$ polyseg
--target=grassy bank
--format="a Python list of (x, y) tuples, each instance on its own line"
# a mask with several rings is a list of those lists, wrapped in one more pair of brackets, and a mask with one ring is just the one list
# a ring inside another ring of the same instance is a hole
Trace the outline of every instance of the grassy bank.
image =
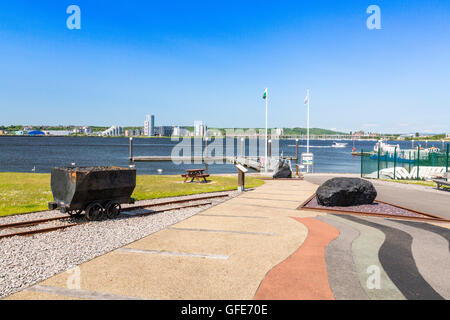
[[(0, 173), (0, 216), (31, 212), (34, 211), (46, 210), (48, 202), (53, 200), (50, 185), (50, 174), (16, 173)], [(208, 179), (212, 182), (205, 184), (183, 184), (182, 179), (179, 175), (171, 176), (146, 175), (137, 177), (137, 185), (132, 197), (140, 200), (200, 193), (233, 190), (237, 188), (237, 177), (219, 176), (212, 176)], [(246, 187), (256, 187), (262, 185), (264, 182), (258, 178), (250, 177), (246, 177)]]
[[(381, 179), (384, 181), (400, 183), (405, 184), (409, 184), (427, 186), (437, 188), (437, 184), (436, 183), (432, 181), (416, 180), (401, 180), (385, 179)], [(443, 188), (448, 188), (445, 186), (443, 186)]]

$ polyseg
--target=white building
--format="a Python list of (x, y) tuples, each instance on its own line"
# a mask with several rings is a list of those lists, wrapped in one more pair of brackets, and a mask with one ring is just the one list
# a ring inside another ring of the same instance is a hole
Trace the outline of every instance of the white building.
[(172, 136), (178, 137), (182, 137), (190, 135), (189, 134), (188, 130), (186, 128), (178, 127), (174, 127), (173, 130)]
[(119, 126), (113, 126), (108, 129), (102, 132), (101, 135), (104, 136), (121, 136), (123, 133), (123, 128)]
[(67, 136), (72, 134), (74, 132), (67, 130), (47, 130), (49, 131), (45, 131), (45, 134), (49, 136)]
[(207, 126), (202, 124), (204, 122), (196, 120), (198, 121), (194, 121), (194, 136), (202, 137), (206, 136), (207, 130)]
[(278, 136), (283, 136), (284, 131), (283, 128), (278, 128), (276, 129), (275, 130), (275, 135)]
[(92, 134), (92, 129), (89, 127), (86, 126), (82, 128), (84, 134), (88, 135)]

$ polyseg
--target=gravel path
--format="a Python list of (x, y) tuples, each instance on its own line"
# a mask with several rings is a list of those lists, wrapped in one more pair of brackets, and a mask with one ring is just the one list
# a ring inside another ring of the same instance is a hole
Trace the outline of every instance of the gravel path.
[[(128, 215), (124, 215), (114, 220), (108, 220), (86, 223), (63, 230), (26, 237), (5, 238), (0, 240), (0, 298), (4, 297), (40, 282), (54, 275), (67, 270), (92, 259), (140, 239), (194, 215), (230, 198), (220, 198), (200, 202), (212, 202), (212, 204), (196, 208), (189, 208), (158, 213), (142, 217), (135, 217)], [(26, 221), (54, 216), (59, 213), (52, 211), (0, 218), (0, 224)], [(158, 203), (177, 199), (201, 197), (212, 195), (224, 194), (224, 192), (213, 193), (140, 201), (136, 204), (141, 205)], [(238, 191), (226, 192), (232, 197), (238, 196)], [(175, 204), (171, 206), (165, 206), (159, 208), (178, 207), (184, 204)], [(156, 211), (159, 206), (151, 209)]]

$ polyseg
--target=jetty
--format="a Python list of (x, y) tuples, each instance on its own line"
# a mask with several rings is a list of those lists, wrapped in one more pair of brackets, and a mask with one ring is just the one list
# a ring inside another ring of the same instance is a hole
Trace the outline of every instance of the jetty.
[[(204, 156), (209, 152), (205, 151), (197, 155), (177, 156), (134, 156), (133, 149), (133, 139), (130, 137), (129, 152), (129, 158), (130, 162), (171, 162), (200, 164), (204, 163), (206, 165), (217, 163), (228, 163), (236, 165), (241, 165), (247, 168), (260, 172), (265, 170), (265, 166), (266, 164), (263, 157), (253, 156), (241, 156), (245, 153), (242, 149), (241, 155), (233, 156), (220, 155), (216, 156)], [(281, 159), (290, 161), (292, 160), (297, 162), (299, 153), (298, 142), (297, 140), (296, 149), (296, 156), (272, 156), (270, 141), (267, 165), (270, 172), (272, 168)]]
[[(179, 162), (199, 164), (202, 163), (208, 164), (217, 163), (228, 163), (236, 165), (241, 165), (247, 168), (252, 169), (259, 172), (264, 170), (264, 165), (259, 157), (237, 156), (211, 156), (207, 157), (199, 156), (131, 156), (130, 159), (131, 162)], [(275, 163), (279, 160), (279, 157), (269, 157), (269, 165)], [(297, 161), (297, 157), (283, 157), (283, 159), (288, 160), (292, 160)]]

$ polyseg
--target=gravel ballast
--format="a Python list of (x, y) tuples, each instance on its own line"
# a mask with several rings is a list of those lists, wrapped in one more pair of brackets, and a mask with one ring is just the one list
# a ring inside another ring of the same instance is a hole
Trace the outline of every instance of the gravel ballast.
[(304, 207), (306, 209), (312, 209), (335, 210), (339, 210), (358, 213), (362, 212), (370, 214), (382, 214), (386, 215), (399, 216), (421, 218), (427, 218), (427, 216), (421, 215), (406, 209), (401, 208), (387, 204), (378, 202), (376, 201), (372, 204), (366, 204), (362, 205), (350, 206), (346, 207), (338, 206), (329, 207), (320, 205), (317, 200), (317, 197), (313, 197)]
[[(13, 237), (0, 240), (0, 298), (2, 298), (40, 282), (54, 275), (72, 268), (87, 261), (138, 240), (194, 215), (230, 198), (221, 198), (197, 201), (192, 203), (212, 202), (212, 204), (192, 208), (188, 208), (157, 213), (146, 216), (132, 216), (124, 214), (114, 220), (106, 220), (86, 223), (63, 230), (26, 237)], [(45, 211), (31, 214), (5, 217), (0, 219), (0, 224), (4, 224), (53, 217), (61, 214), (55, 211)], [(211, 193), (159, 199), (139, 201), (135, 205), (145, 205), (187, 198), (194, 198), (224, 194), (224, 192)], [(156, 210), (164, 208), (177, 207), (191, 203), (183, 203), (150, 208)], [(237, 196), (238, 191), (227, 192), (231, 198)]]

